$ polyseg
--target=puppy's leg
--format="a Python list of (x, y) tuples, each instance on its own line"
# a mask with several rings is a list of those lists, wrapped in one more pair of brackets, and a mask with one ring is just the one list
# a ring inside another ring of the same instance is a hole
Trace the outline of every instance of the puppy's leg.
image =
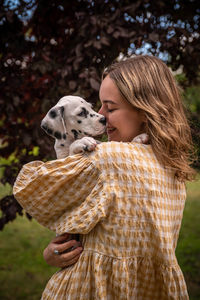
[(69, 141), (63, 140), (57, 140), (57, 138), (54, 145), (54, 149), (56, 153), (57, 158), (59, 159), (67, 157), (69, 154), (69, 147), (71, 143)]
[(85, 152), (86, 151), (93, 151), (95, 148), (97, 144), (96, 140), (94, 138), (88, 137), (82, 137), (84, 138), (75, 141), (70, 145), (69, 150), (69, 155), (71, 155)]

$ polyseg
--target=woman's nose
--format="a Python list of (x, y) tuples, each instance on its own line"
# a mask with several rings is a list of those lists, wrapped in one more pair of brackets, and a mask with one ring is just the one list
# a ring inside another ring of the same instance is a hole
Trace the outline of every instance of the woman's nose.
[(101, 107), (98, 112), (100, 114), (104, 116), (105, 118), (105, 112), (102, 107)]

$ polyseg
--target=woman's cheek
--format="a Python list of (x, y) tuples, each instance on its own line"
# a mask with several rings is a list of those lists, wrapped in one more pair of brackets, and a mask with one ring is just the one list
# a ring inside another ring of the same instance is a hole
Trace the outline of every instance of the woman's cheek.
[(109, 117), (108, 117), (110, 121), (116, 121), (117, 120), (119, 116), (117, 112), (118, 111), (114, 111), (110, 113), (109, 112)]

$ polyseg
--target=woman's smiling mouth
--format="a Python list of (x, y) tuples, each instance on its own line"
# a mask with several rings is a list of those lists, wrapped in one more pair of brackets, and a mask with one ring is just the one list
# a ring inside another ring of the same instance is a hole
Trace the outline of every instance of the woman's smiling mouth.
[(108, 134), (112, 133), (116, 128), (111, 127), (107, 127), (106, 129), (107, 133)]

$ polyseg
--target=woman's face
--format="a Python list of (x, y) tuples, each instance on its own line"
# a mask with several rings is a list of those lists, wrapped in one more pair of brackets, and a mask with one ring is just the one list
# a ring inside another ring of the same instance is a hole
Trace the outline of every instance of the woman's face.
[(122, 97), (117, 87), (111, 78), (107, 75), (101, 84), (100, 89), (99, 95), (102, 106), (99, 111), (99, 113), (105, 116), (107, 121), (107, 133), (109, 141), (128, 142), (132, 142), (133, 138), (142, 133), (142, 126), (144, 122), (144, 118), (142, 113), (133, 108), (133, 106), (125, 100)]

